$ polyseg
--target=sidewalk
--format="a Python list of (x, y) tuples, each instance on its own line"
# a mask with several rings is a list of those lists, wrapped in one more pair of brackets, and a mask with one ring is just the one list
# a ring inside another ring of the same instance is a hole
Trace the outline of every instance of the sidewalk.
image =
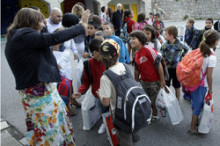
[(1, 132), (1, 140), (0, 145), (3, 146), (26, 146), (28, 145), (28, 141), (27, 140), (22, 133), (17, 130), (16, 128), (11, 125), (6, 121), (2, 119), (0, 119), (1, 125), (0, 124)]

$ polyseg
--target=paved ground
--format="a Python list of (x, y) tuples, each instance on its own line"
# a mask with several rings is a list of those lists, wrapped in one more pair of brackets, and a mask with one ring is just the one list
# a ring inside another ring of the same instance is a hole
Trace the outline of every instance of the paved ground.
[[(215, 103), (214, 110), (214, 119), (212, 125), (211, 132), (207, 135), (194, 136), (187, 134), (191, 118), (191, 111), (190, 104), (188, 101), (181, 99), (180, 103), (182, 111), (184, 116), (184, 120), (178, 125), (174, 126), (171, 125), (168, 118), (161, 119), (156, 123), (145, 128), (141, 132), (141, 140), (135, 146), (147, 146), (145, 145), (154, 146), (162, 146), (160, 145), (169, 146), (186, 146), (184, 145), (191, 146), (208, 146), (206, 145), (218, 146), (220, 143), (220, 126), (219, 128), (220, 118), (219, 112), (220, 110), (220, 100), (217, 95), (220, 95), (220, 67), (218, 64), (214, 71), (214, 83), (213, 81)], [(1, 44), (1, 114), (1, 118), (7, 121), (11, 125), (20, 131), (22, 134), (13, 136), (18, 139), (20, 135), (26, 135), (26, 125), (25, 127), (23, 108), (19, 98), (18, 94), (15, 89), (15, 82), (4, 55), (5, 42), (3, 41)], [(86, 131), (82, 130), (82, 122), (81, 109), (76, 109), (77, 115), (71, 118), (73, 125), (75, 133), (76, 143), (79, 146), (86, 146), (90, 145), (95, 146), (105, 146), (109, 145), (106, 134), (99, 136), (97, 132), (101, 122), (101, 120), (97, 123), (91, 131)], [(164, 24), (167, 26), (169, 25), (184, 26), (186, 22), (168, 22)], [(194, 25), (198, 28), (204, 28), (204, 21), (196, 21), (198, 22)], [(216, 54), (219, 63), (220, 61), (220, 49), (217, 49)], [(7, 136), (7, 132), (1, 131), (2, 140), (4, 140), (3, 133)], [(2, 143), (2, 145), (12, 145), (8, 144)]]

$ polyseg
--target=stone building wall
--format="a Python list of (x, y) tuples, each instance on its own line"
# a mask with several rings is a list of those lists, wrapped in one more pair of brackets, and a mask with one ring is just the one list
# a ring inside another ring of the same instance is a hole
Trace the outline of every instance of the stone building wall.
[(152, 0), (152, 7), (155, 1), (156, 2), (157, 2), (162, 9), (167, 13), (167, 19), (172, 20), (184, 20), (182, 19), (186, 16), (192, 17), (196, 19), (204, 19), (208, 17), (211, 17), (215, 19), (220, 19), (220, 0)]

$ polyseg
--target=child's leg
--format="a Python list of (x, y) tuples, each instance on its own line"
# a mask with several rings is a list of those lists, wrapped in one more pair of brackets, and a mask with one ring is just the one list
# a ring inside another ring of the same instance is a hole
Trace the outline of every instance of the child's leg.
[(179, 102), (180, 100), (180, 88), (175, 88), (175, 91), (176, 97), (178, 100)]
[[(109, 109), (109, 108), (102, 105), (101, 101), (99, 100), (101, 99), (97, 99), (99, 109), (100, 113), (101, 114), (105, 113), (110, 110)], [(98, 130), (98, 134), (103, 134), (105, 131), (105, 127), (106, 129), (104, 122), (103, 122), (99, 128)]]

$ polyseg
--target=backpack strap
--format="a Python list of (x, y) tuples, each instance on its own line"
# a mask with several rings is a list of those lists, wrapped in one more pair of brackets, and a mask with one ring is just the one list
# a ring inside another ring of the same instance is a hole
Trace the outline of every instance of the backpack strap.
[(89, 60), (86, 60), (83, 62), (85, 71), (87, 74), (89, 78), (91, 83), (93, 83), (93, 79), (90, 68), (89, 64)]

